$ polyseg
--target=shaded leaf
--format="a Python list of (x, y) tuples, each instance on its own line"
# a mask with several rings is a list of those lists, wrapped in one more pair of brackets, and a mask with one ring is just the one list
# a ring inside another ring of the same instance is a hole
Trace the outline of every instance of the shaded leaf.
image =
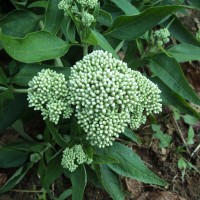
[(168, 19), (164, 24), (166, 26), (171, 22), (172, 22), (169, 27), (170, 34), (180, 42), (183, 43), (185, 43), (193, 45), (200, 46), (200, 42), (198, 42), (194, 36), (193, 36), (191, 32), (188, 31), (178, 18), (174, 15)]
[(71, 69), (67, 67), (53, 67), (49, 65), (38, 64), (34, 63), (36, 64), (26, 64), (22, 65), (22, 69), (12, 78), (11, 82), (19, 85), (22, 86), (28, 86), (28, 82), (43, 69), (50, 69), (55, 71), (59, 73), (63, 73), (64, 74), (67, 81), (70, 74)]
[(0, 148), (0, 168), (9, 168), (22, 166), (26, 161), (29, 154), (29, 152), (27, 152), (20, 150), (5, 148)]
[(79, 167), (71, 174), (72, 190), (72, 200), (81, 200), (83, 199), (83, 195), (87, 182), (87, 176), (86, 171), (84, 165), (79, 165)]
[(39, 25), (39, 21), (41, 18), (41, 16), (38, 16), (31, 12), (26, 10), (14, 10), (6, 15), (5, 17), (0, 20), (0, 26), (3, 34), (10, 36), (23, 38), (24, 37), (29, 33), (37, 30)]
[(48, 161), (46, 169), (43, 170), (46, 170), (42, 172), (41, 181), (43, 187), (48, 190), (48, 189), (53, 182), (59, 177), (60, 177), (64, 170), (64, 169), (61, 165), (62, 153), (58, 153), (57, 155), (53, 155), (55, 156), (49, 161)]
[(5, 184), (5, 185), (0, 188), (0, 194), (2, 194), (10, 190), (11, 189), (21, 181), (25, 176), (29, 170), (32, 166), (34, 164), (30, 163), (25, 166), (19, 168)]
[(45, 120), (47, 126), (52, 135), (53, 139), (55, 140), (58, 145), (64, 148), (68, 147), (67, 146), (67, 143), (64, 139), (58, 132), (58, 131), (54, 125), (53, 123), (48, 120)]
[(122, 191), (121, 184), (117, 176), (105, 165), (100, 165), (101, 179), (102, 185), (103, 185), (105, 189), (109, 194), (112, 198), (114, 200), (124, 200), (124, 195)]
[(110, 0), (117, 5), (120, 9), (122, 9), (127, 16), (135, 15), (140, 13), (138, 9), (134, 6), (127, 0)]
[(26, 109), (27, 105), (27, 96), (23, 94), (19, 94), (17, 95), (16, 95), (15, 99), (11, 100), (2, 110), (2, 114), (0, 116), (0, 132), (7, 128), (7, 127), (11, 125), (23, 114), (25, 109)]
[(60, 28), (63, 20), (64, 19), (64, 15), (62, 11), (59, 9), (58, 8), (58, 3), (61, 1), (59, 0), (49, 0), (48, 2), (48, 6), (46, 12), (45, 19), (44, 30), (49, 32), (53, 34), (56, 34)]

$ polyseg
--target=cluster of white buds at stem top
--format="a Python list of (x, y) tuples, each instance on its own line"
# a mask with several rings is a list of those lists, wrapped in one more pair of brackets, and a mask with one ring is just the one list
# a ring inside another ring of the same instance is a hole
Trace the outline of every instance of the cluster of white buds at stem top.
[(69, 97), (67, 83), (63, 74), (60, 74), (52, 70), (48, 69), (43, 69), (42, 71), (38, 73), (38, 75), (33, 77), (33, 79), (29, 82), (28, 97), (29, 105), (30, 107), (34, 107), (35, 110), (40, 110), (43, 117), (45, 119), (50, 118), (48, 119), (56, 124), (57, 124), (61, 116), (64, 118), (69, 118), (72, 112), (72, 110), (69, 104), (68, 97)]
[(154, 35), (157, 39), (158, 44), (162, 46), (164, 44), (168, 43), (170, 39), (169, 40), (170, 34), (170, 33), (167, 28), (163, 28), (165, 29), (156, 30), (154, 33)]
[(113, 140), (122, 132), (128, 124), (134, 129), (138, 128), (141, 124), (146, 122), (146, 116), (152, 113), (157, 113), (161, 111), (161, 100), (159, 95), (160, 91), (156, 85), (138, 72), (134, 71), (127, 67), (127, 64), (119, 60), (112, 57), (112, 54), (99, 50), (87, 55), (80, 61), (79, 61), (73, 66), (69, 80), (70, 103), (76, 106), (76, 115), (78, 122), (87, 134), (87, 139), (90, 140), (91, 144), (103, 148), (106, 146), (112, 145)]
[(90, 14), (91, 10), (92, 10), (97, 6), (98, 2), (98, 0), (61, 0), (59, 4), (58, 3), (58, 8), (64, 11), (64, 14), (67, 16), (71, 16), (71, 14), (75, 16), (75, 18), (79, 19), (82, 23), (83, 25), (87, 27), (91, 26), (91, 25), (95, 20), (92, 14)]
[(62, 159), (61, 164), (63, 167), (63, 168), (67, 168), (68, 170), (72, 172), (75, 171), (78, 166), (84, 163), (90, 164), (92, 161), (93, 160), (86, 155), (88, 154), (85, 154), (81, 145), (76, 145), (71, 148), (67, 148), (63, 151), (63, 155)]

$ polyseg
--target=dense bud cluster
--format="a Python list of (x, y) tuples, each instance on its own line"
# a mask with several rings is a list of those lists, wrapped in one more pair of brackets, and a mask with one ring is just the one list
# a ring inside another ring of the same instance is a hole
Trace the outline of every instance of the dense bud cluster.
[(42, 71), (38, 73), (38, 75), (33, 78), (29, 83), (28, 96), (29, 105), (30, 107), (34, 107), (35, 110), (40, 110), (43, 117), (45, 119), (49, 118), (49, 120), (55, 123), (58, 123), (60, 116), (63, 116), (63, 118), (68, 118), (71, 114), (72, 111), (69, 105), (68, 100), (68, 91), (67, 82), (63, 74), (59, 74), (56, 72), (52, 70), (48, 69), (43, 69)]
[(160, 91), (156, 85), (136, 71), (134, 71), (127, 67), (127, 64), (112, 57), (112, 54), (99, 50), (87, 55), (80, 61), (76, 63), (72, 69), (69, 83), (70, 103), (76, 106), (76, 116), (79, 123), (87, 134), (87, 139), (90, 139), (92, 145), (96, 145), (102, 148), (111, 145), (114, 139), (119, 136), (119, 133), (123, 132), (128, 123), (134, 129), (138, 128), (141, 124), (146, 122), (146, 115), (153, 113), (157, 113), (161, 111), (160, 97), (159, 95)]
[(89, 12), (89, 10), (94, 9), (97, 4), (98, 4), (98, 0), (61, 0), (59, 4), (58, 3), (58, 8), (64, 11), (64, 14), (67, 16), (71, 14), (72, 14), (81, 21), (83, 25), (87, 27), (91, 26), (91, 25), (95, 20), (93, 16)]
[(163, 28), (165, 29), (156, 30), (154, 33), (155, 38), (156, 37), (159, 44), (162, 45), (168, 43), (170, 39), (169, 40), (170, 34), (170, 33), (167, 28)]
[(76, 145), (71, 148), (67, 148), (63, 151), (63, 155), (61, 165), (65, 168), (72, 172), (78, 167), (78, 165), (85, 163), (90, 164), (92, 161), (93, 160), (86, 155), (88, 154), (85, 154), (81, 145)]

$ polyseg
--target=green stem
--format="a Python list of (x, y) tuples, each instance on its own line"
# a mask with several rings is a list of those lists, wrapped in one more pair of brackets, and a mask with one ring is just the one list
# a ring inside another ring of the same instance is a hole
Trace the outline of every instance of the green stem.
[[(12, 88), (13, 92), (18, 93), (27, 93), (28, 91), (28, 89), (20, 89)], [(4, 91), (8, 90), (8, 88), (3, 86), (0, 86), (0, 91)]]
[(88, 45), (87, 44), (83, 44), (83, 54), (84, 56), (88, 54)]
[(58, 66), (60, 67), (64, 67), (64, 66), (60, 58), (58, 57), (56, 58), (55, 59), (55, 60)]

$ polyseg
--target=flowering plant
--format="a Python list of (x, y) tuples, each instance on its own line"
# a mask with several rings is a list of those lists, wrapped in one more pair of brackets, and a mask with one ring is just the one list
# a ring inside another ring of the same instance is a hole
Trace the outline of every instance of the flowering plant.
[[(7, 192), (17, 184), (27, 173), (34, 166), (38, 168), (37, 173), (41, 181), (41, 186), (51, 199), (61, 200), (71, 195), (74, 200), (82, 200), (87, 181), (99, 187), (104, 188), (111, 197), (116, 200), (122, 200), (126, 197), (121, 186), (119, 176), (126, 176), (148, 184), (166, 186), (167, 182), (149, 170), (137, 154), (127, 145), (128, 141), (141, 145), (140, 135), (132, 131), (139, 131), (141, 126), (154, 120), (162, 110), (162, 104), (173, 106), (184, 113), (192, 115), (200, 119), (200, 115), (188, 104), (189, 101), (200, 106), (200, 100), (186, 80), (178, 63), (200, 59), (200, 44), (187, 30), (183, 28), (175, 14), (181, 9), (187, 9), (186, 5), (173, 3), (168, 5), (160, 1), (153, 6), (144, 2), (124, 0), (123, 4), (118, 0), (106, 1), (88, 0), (67, 0), (27, 1), (20, 2), (14, 1), (9, 1), (11, 12), (6, 12), (0, 20), (1, 28), (0, 37), (1, 47), (10, 60), (7, 67), (0, 68), (0, 99), (2, 111), (0, 118), (0, 132), (11, 126), (19, 133), (19, 141), (0, 147), (0, 168), (18, 168), (14, 174), (0, 189), (0, 194)], [(59, 197), (55, 197), (50, 186), (60, 177), (70, 180), (71, 186), (64, 191)], [(33, 134), (26, 133), (23, 128), (28, 120), (35, 115), (39, 116), (39, 122), (43, 128)], [(171, 38), (176, 39), (181, 44), (172, 45)], [(178, 25), (181, 30), (181, 34), (174, 31)], [(191, 55), (191, 48), (199, 54)], [(14, 24), (12, 19), (18, 17)]]

